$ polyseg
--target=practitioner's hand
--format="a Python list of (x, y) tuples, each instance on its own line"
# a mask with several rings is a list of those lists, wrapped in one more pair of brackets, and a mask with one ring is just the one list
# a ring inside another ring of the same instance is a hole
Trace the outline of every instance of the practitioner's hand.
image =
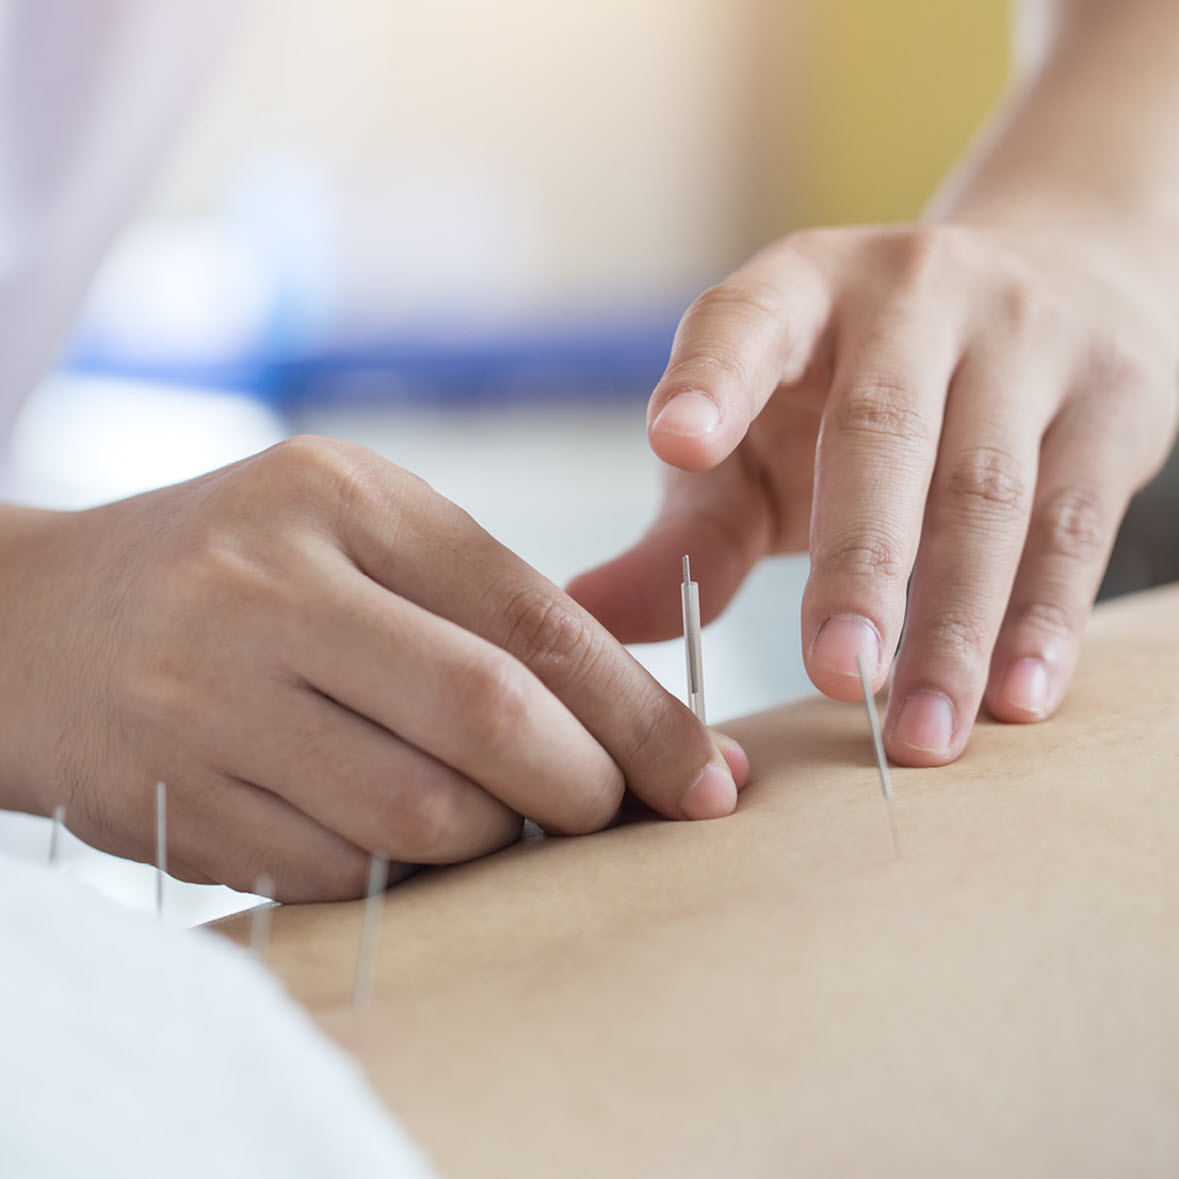
[(358, 446), (300, 438), (192, 482), (78, 514), (4, 511), (0, 571), (0, 790), (9, 805), (45, 813), (65, 802), (69, 827), (87, 841), (118, 854), (150, 859), (155, 780), (168, 783), (169, 866), (179, 877), (249, 889), (264, 872), (281, 900), (344, 898), (362, 893), (370, 852), (405, 865), (461, 861), (513, 842), (525, 815), (553, 832), (589, 833), (613, 819), (627, 785), (652, 808), (670, 817), (708, 818), (730, 813), (748, 766), (739, 748), (704, 729), (684, 706), (661, 689), (588, 614), (421, 481)]
[(1175, 308), (1152, 296), (1149, 281), (1072, 239), (1023, 239), (983, 228), (941, 227), (818, 230), (784, 238), (695, 302), (681, 322), (667, 371), (651, 397), (648, 418), (651, 446), (673, 468), (661, 514), (647, 535), (627, 553), (576, 580), (568, 589), (624, 642), (664, 639), (678, 632), (676, 582), (681, 552), (690, 553), (706, 619), (717, 616), (760, 556), (810, 548), (811, 570), (801, 613), (807, 671), (818, 689), (839, 700), (859, 697), (856, 652), (864, 652), (876, 688), (884, 682), (898, 644), (885, 733), (889, 755), (909, 766), (944, 763), (962, 752), (983, 697), (993, 715), (1005, 721), (1037, 721), (1058, 708), (1070, 680), (1086, 618), (1128, 499), (1158, 468), (1171, 442), (1177, 414)]

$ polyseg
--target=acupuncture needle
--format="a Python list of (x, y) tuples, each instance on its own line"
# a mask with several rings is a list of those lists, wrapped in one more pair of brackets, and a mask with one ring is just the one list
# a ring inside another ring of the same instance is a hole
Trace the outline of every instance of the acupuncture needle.
[(689, 707), (701, 723), (706, 723), (702, 665), (700, 613), (698, 585), (691, 578), (689, 556), (682, 557), (683, 581), (681, 588)]
[(50, 865), (55, 865), (58, 860), (60, 848), (61, 833), (63, 829), (66, 807), (60, 804), (54, 807), (48, 857)]
[(166, 834), (166, 787), (163, 781), (156, 783), (156, 905), (157, 915), (162, 917), (163, 913), (165, 878), (167, 867)]
[(863, 692), (883, 794), (887, 808), (890, 828), (896, 856), (900, 858), (900, 846), (893, 805), (893, 796), (875, 698), (871, 690), (867, 669), (862, 652), (857, 657), (857, 664)]
[(270, 899), (274, 889), (273, 878), (264, 874), (255, 881), (254, 893), (267, 898), (266, 902), (255, 907), (251, 916), (251, 933), (250, 942), (251, 952), (260, 963), (266, 962), (269, 941), (272, 906)]
[(388, 886), (389, 863), (387, 859), (373, 855), (370, 864), (367, 893), (363, 913), (361, 935), (354, 982), (352, 1008), (356, 1013), (367, 1009), (371, 997), (373, 970), (378, 940), (381, 911), (386, 890)]

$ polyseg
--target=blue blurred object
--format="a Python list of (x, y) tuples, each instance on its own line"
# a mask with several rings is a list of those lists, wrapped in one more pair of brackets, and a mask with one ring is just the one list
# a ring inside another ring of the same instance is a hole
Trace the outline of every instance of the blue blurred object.
[(425, 331), (297, 354), (285, 352), (277, 338), (259, 341), (256, 350), (212, 357), (145, 357), (118, 351), (97, 338), (80, 335), (68, 357), (68, 367), (74, 372), (181, 386), (248, 392), (283, 412), (293, 412), (313, 406), (433, 405), (450, 406), (565, 402), (584, 398), (629, 400), (646, 398), (663, 370), (682, 305), (661, 314), (643, 313), (605, 322), (564, 323), (468, 334)]

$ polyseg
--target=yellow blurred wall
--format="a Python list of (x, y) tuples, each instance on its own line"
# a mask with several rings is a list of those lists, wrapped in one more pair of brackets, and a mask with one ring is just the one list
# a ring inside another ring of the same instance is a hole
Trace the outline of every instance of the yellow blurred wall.
[[(330, 187), (341, 239), (330, 246), (345, 283), (379, 304), (420, 288), (428, 276), (405, 266), (408, 215), (398, 187), (417, 180), (418, 190), (485, 219), (499, 251), (488, 266), (516, 274), (514, 288), (474, 287), (480, 298), (507, 300), (515, 291), (526, 306), (582, 306), (666, 299), (721, 275), (767, 239), (798, 225), (913, 218), (1002, 89), (1008, 59), (1009, 5), (1001, 0), (503, 0), (256, 0), (222, 76), (146, 208), (157, 219), (209, 211), (251, 158), (275, 148), (317, 160)], [(440, 290), (473, 285), (462, 265), (465, 239), (435, 277)], [(483, 182), (491, 196), (463, 196)]]
[(913, 219), (1000, 96), (1008, 73), (1011, 39), (1011, 5), (1000, 0), (809, 0), (797, 30), (806, 47), (790, 54), (797, 71), (782, 86), (785, 144), (775, 186), (780, 203), (766, 218), (774, 227)]

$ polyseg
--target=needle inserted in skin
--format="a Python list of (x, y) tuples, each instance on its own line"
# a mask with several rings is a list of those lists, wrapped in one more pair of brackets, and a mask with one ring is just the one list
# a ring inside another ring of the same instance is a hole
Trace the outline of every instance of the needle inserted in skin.
[(167, 869), (166, 830), (166, 785), (162, 782), (157, 782), (156, 787), (156, 900), (157, 915), (163, 916), (164, 882)]
[(51, 831), (48, 858), (51, 865), (56, 864), (59, 857), (61, 833), (63, 829), (66, 809), (64, 805), (58, 805), (54, 808)]
[[(267, 955), (271, 918), (272, 905), (269, 900), (253, 909), (251, 919), (251, 952), (259, 962), (264, 963)], [(271, 876), (263, 875), (255, 883), (254, 892), (269, 899), (274, 891), (274, 884)]]
[(857, 654), (857, 664), (873, 741), (875, 755), (886, 805), (895, 853), (899, 859), (900, 853), (899, 839), (893, 807), (893, 796), (875, 698), (872, 693), (866, 665), (862, 654)]
[(388, 860), (374, 855), (370, 864), (367, 895), (363, 913), (360, 943), (355, 976), (352, 1008), (358, 1012), (367, 1009), (371, 996), (373, 969), (378, 941), (381, 911), (388, 883), (389, 865)]
[(691, 580), (689, 558), (686, 554), (683, 558), (683, 580), (681, 591), (683, 612), (689, 707), (702, 723), (706, 723), (702, 666), (701, 633), (698, 584)]

